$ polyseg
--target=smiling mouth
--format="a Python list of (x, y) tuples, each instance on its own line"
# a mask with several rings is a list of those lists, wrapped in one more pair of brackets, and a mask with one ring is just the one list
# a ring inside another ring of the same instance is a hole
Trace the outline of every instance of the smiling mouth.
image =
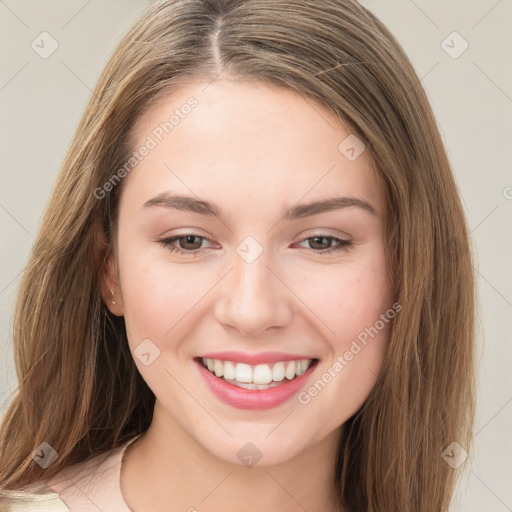
[(306, 359), (276, 362), (268, 364), (251, 365), (244, 363), (206, 358), (195, 358), (198, 362), (212, 374), (216, 377), (223, 380), (228, 383), (241, 388), (252, 390), (266, 390), (292, 381), (296, 378), (303, 374), (310, 368), (317, 363), (318, 359)]

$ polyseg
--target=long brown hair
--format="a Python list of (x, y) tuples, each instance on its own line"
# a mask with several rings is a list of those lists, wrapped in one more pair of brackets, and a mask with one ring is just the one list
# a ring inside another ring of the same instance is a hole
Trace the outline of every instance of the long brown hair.
[[(18, 386), (3, 421), (0, 440), (0, 489), (21, 489), (38, 480), (50, 477), (62, 468), (118, 446), (150, 427), (155, 397), (138, 372), (128, 346), (123, 318), (111, 315), (101, 299), (99, 284), (101, 265), (94, 259), (98, 231), (102, 228), (112, 249), (121, 183), (98, 200), (93, 191), (104, 186), (130, 156), (129, 133), (135, 122), (149, 105), (191, 76), (211, 81), (223, 71), (241, 79), (261, 80), (291, 89), (330, 108), (366, 146), (386, 193), (386, 231), (389, 262), (402, 310), (394, 320), (386, 356), (375, 387), (361, 409), (344, 425), (334, 478), (341, 505), (351, 512), (448, 511), (457, 473), (440, 455), (454, 441), (469, 450), (474, 414), (474, 282), (467, 226), (448, 160), (427, 98), (409, 59), (393, 36), (370, 12), (352, 0), (186, 0), (154, 3), (121, 41), (100, 78), (76, 132), (57, 179), (19, 289), (13, 330)], [(47, 469), (42, 469), (30, 455), (41, 442), (48, 442), (58, 453), (58, 459)]]

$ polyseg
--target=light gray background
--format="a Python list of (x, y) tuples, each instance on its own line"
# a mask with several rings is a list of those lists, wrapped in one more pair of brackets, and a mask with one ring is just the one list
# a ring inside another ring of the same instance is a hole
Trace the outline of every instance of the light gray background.
[[(479, 291), (479, 407), (471, 464), (460, 487), (453, 510), (457, 512), (512, 511), (512, 428), (512, 346), (509, 333), (512, 329), (512, 282), (510, 268), (512, 257), (512, 174), (511, 169), (512, 115), (512, 0), (362, 0), (390, 29), (402, 44), (416, 68), (431, 101), (443, 135), (464, 202), (474, 242)], [(123, 34), (149, 2), (142, 0), (49, 0), (0, 0), (0, 251), (0, 325), (2, 356), (0, 362), (0, 412), (4, 411), (16, 381), (12, 354), (11, 321), (16, 289), (43, 210), (66, 150), (94, 85), (108, 57)], [(49, 58), (43, 60), (30, 45), (44, 31), (50, 33), (60, 46)], [(456, 30), (470, 46), (457, 59), (448, 55), (441, 44), (451, 46), (452, 54), (463, 48), (463, 42), (458, 36), (446, 38)]]

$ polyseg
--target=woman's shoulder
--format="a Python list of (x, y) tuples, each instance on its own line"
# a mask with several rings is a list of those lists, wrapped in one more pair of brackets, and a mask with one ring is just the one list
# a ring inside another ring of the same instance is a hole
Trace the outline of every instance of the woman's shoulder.
[(49, 512), (69, 512), (70, 509), (66, 506), (65, 502), (60, 498), (59, 494), (53, 491), (50, 486), (43, 484), (33, 484), (22, 490), (10, 490), (0, 492), (0, 512), (30, 512), (34, 511)]
[(138, 435), (119, 447), (94, 456), (81, 462), (66, 466), (60, 470), (51, 478), (35, 482), (19, 490), (0, 491), (0, 512), (27, 512), (38, 511), (51, 512), (88, 511), (107, 510), (119, 512), (129, 512), (129, 508), (124, 501), (120, 486), (120, 475), (122, 459), (127, 446), (136, 440)]

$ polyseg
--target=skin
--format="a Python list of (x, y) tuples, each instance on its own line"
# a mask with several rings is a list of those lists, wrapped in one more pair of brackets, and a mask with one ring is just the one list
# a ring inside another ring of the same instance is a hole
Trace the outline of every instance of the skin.
[[(133, 511), (259, 511), (334, 510), (334, 470), (337, 442), (344, 423), (361, 407), (374, 386), (388, 343), (389, 323), (306, 405), (295, 396), (271, 410), (239, 410), (220, 401), (200, 378), (192, 358), (208, 352), (234, 350), (246, 352), (279, 351), (319, 358), (319, 363), (304, 389), (308, 389), (351, 345), (361, 331), (370, 326), (393, 305), (392, 287), (385, 260), (383, 193), (375, 177), (367, 151), (351, 162), (337, 147), (351, 133), (329, 109), (290, 90), (259, 82), (242, 82), (230, 77), (209, 84), (194, 81), (168, 95), (145, 111), (132, 132), (133, 148), (139, 148), (154, 129), (193, 95), (199, 104), (123, 179), (116, 254), (109, 256), (101, 293), (113, 314), (124, 315), (132, 353), (142, 341), (149, 338), (161, 353), (148, 367), (134, 356), (137, 367), (157, 398), (151, 428), (126, 450), (121, 473), (121, 487), (125, 500)], [(335, 195), (361, 198), (375, 207), (375, 216), (359, 207), (349, 207), (289, 221), (283, 219), (283, 212), (296, 204), (326, 199)], [(210, 201), (224, 211), (223, 219), (158, 206), (144, 207), (145, 202), (163, 192), (171, 191)], [(189, 233), (208, 238), (175, 241), (174, 246), (204, 250), (195, 258), (172, 253), (157, 240)], [(249, 265), (235, 250), (250, 235), (262, 246), (263, 253)], [(236, 454), (248, 442), (254, 443), (262, 457), (254, 467), (245, 467)], [(351, 248), (322, 255), (323, 247), (337, 246), (335, 240), (315, 239), (318, 233), (352, 241)]]

